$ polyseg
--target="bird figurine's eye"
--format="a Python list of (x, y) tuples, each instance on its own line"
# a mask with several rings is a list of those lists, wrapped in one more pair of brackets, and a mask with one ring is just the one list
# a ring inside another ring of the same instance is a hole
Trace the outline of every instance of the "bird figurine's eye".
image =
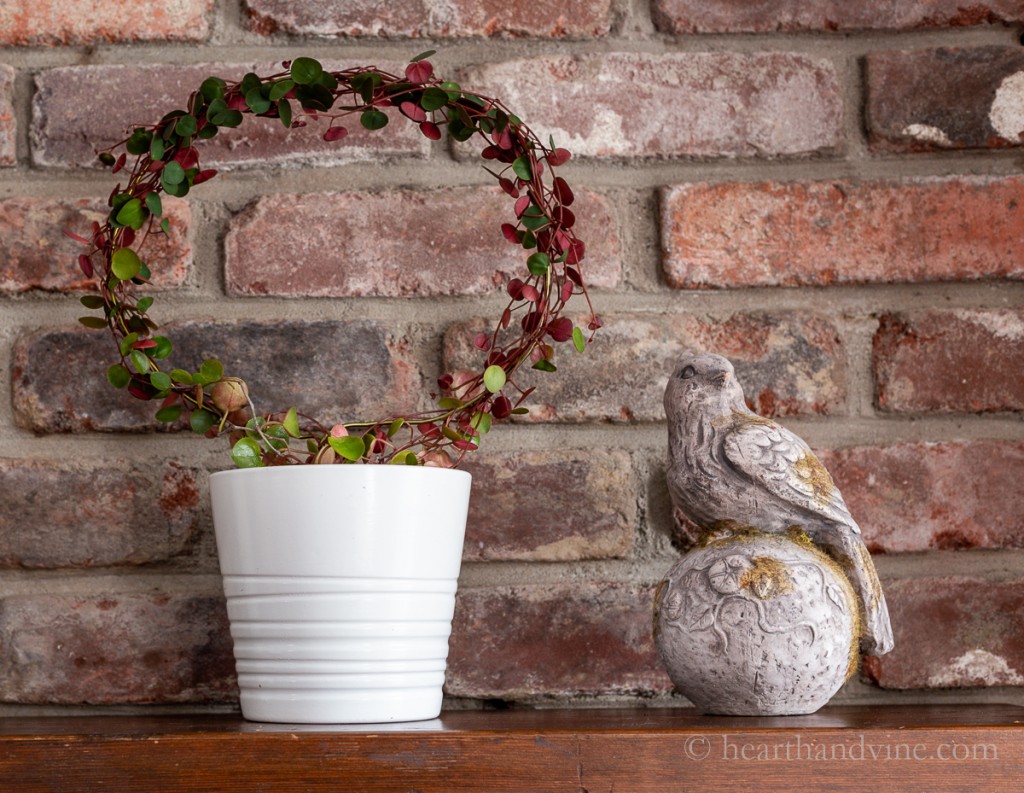
[(690, 379), (696, 376), (696, 372), (695, 368), (691, 365), (687, 365), (687, 366), (683, 368), (679, 374), (679, 379)]

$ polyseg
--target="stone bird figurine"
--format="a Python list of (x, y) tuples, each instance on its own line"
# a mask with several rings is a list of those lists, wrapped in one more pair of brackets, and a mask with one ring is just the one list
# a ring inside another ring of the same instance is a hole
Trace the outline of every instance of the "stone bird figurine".
[(860, 530), (826, 469), (802, 439), (789, 430), (749, 410), (731, 364), (725, 357), (707, 353), (686, 353), (680, 358), (667, 385), (664, 402), (669, 430), (669, 467), (667, 481), (674, 507), (703, 532), (747, 528), (780, 534), (795, 526), (800, 528), (844, 569), (862, 603), (864, 628), (860, 649), (869, 654), (882, 655), (893, 648), (893, 637), (885, 599), (870, 555), (862, 539)]

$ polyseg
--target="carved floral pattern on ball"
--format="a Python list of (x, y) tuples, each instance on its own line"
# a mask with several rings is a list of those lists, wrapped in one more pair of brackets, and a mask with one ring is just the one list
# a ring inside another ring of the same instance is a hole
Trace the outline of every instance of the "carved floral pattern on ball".
[(785, 715), (814, 712), (830, 700), (856, 668), (859, 623), (856, 598), (851, 585), (832, 560), (809, 543), (777, 535), (735, 535), (695, 549), (675, 564), (659, 587), (655, 605), (655, 637), (659, 653), (677, 689), (705, 713)]

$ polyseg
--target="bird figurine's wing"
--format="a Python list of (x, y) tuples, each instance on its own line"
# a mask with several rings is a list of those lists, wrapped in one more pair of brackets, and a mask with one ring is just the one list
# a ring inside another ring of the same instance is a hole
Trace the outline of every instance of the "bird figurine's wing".
[(859, 535), (859, 529), (827, 470), (802, 439), (787, 429), (759, 416), (752, 414), (749, 418), (741, 416), (724, 440), (724, 457), (735, 470), (776, 497), (799, 510), (833, 522), (846, 525)]

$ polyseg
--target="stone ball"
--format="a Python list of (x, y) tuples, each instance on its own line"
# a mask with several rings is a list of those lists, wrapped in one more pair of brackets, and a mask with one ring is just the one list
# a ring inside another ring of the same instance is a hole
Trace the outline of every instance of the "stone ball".
[(852, 587), (838, 565), (802, 535), (749, 533), (720, 538), (694, 548), (671, 568), (655, 596), (654, 634), (658, 652), (676, 688), (704, 713), (736, 715), (792, 715), (813, 713), (829, 701), (857, 668), (860, 627), (858, 604)]

